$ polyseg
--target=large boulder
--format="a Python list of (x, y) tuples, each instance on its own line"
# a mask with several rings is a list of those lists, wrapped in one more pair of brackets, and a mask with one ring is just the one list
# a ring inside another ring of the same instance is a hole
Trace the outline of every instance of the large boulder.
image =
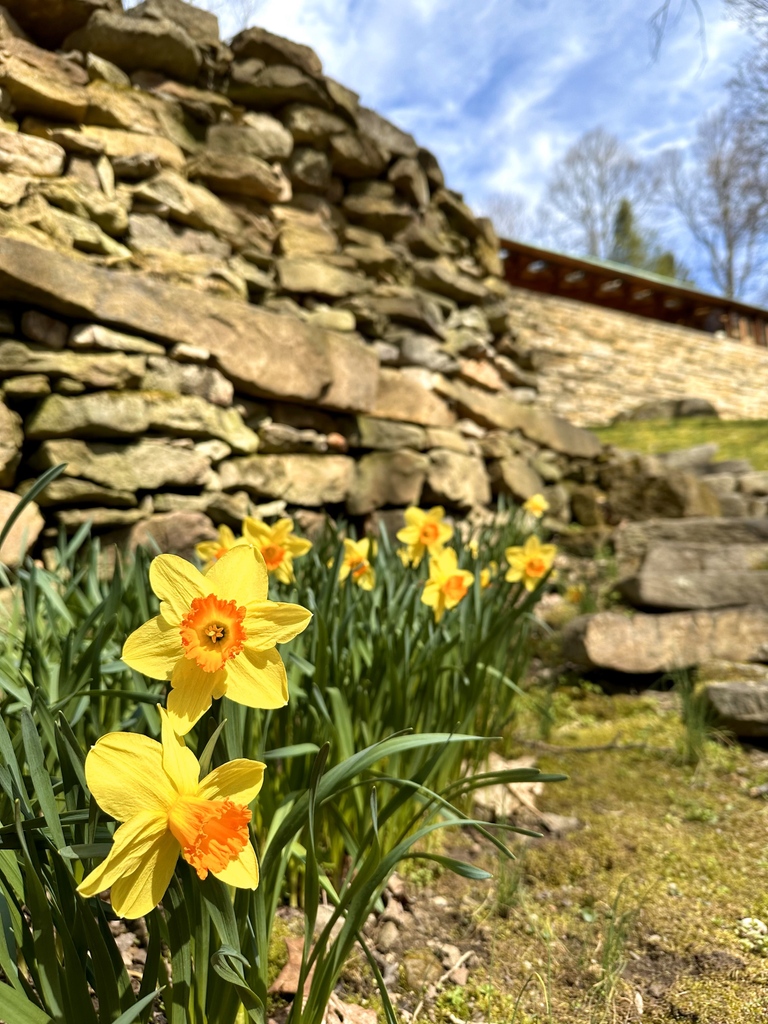
[(29, 462), (34, 468), (43, 471), (66, 462), (65, 475), (91, 481), (112, 489), (132, 491), (155, 491), (170, 486), (183, 487), (198, 487), (207, 484), (211, 476), (210, 460), (197, 450), (179, 443), (157, 439), (141, 441), (135, 444), (88, 443), (83, 440), (45, 440)]
[(78, 65), (57, 55), (41, 49), (21, 39), (13, 39), (5, 42), (0, 53), (0, 84), (12, 101), (16, 111), (80, 123), (84, 120), (88, 108), (87, 73)]
[(103, 438), (140, 436), (150, 431), (172, 436), (200, 438), (219, 438), (240, 454), (250, 454), (258, 449), (258, 436), (244, 424), (239, 412), (233, 408), (223, 409), (195, 395), (177, 395), (154, 391), (146, 392), (101, 392), (75, 397), (51, 395), (44, 399), (26, 424), (26, 437), (33, 440), (80, 437)]
[(0, 172), (22, 176), (47, 177), (56, 177), (62, 174), (66, 155), (64, 149), (56, 143), (29, 135), (0, 129)]
[(311, 76), (320, 76), (322, 72), (322, 64), (316, 53), (308, 46), (296, 43), (260, 27), (252, 27), (240, 32), (232, 41), (232, 50), (238, 60), (257, 59), (268, 65), (292, 65), (301, 69)]
[(663, 543), (681, 547), (693, 545), (704, 545), (725, 549), (732, 545), (768, 545), (768, 519), (743, 518), (739, 519), (702, 517), (689, 520), (675, 519), (651, 519), (640, 522), (625, 522), (614, 531), (614, 546), (620, 562), (631, 562), (642, 558), (651, 547)]
[(293, 149), (293, 138), (288, 130), (275, 118), (266, 113), (251, 113), (246, 114), (246, 120), (241, 124), (234, 125), (225, 123), (213, 125), (208, 129), (206, 142), (209, 149), (216, 152), (238, 157), (253, 156), (263, 160), (288, 159)]
[(403, 372), (382, 368), (378, 376), (378, 389), (372, 411), (373, 417), (407, 422), (425, 426), (451, 427), (456, 421), (456, 417), (434, 391), (429, 390), (416, 380)]
[(285, 455), (258, 455), (225, 461), (218, 467), (222, 486), (226, 490), (244, 489), (257, 498), (282, 499), (291, 504), (313, 507), (344, 502), (352, 489), (356, 465), (352, 458), (340, 455), (289, 454)]
[(83, 26), (94, 13), (120, 9), (120, 0), (4, 0), (3, 5), (31, 37), (43, 45), (51, 49), (59, 47), (66, 36)]
[(110, 388), (117, 389), (138, 386), (145, 372), (146, 361), (144, 356), (122, 352), (98, 353), (74, 352), (66, 350), (56, 351), (7, 339), (0, 344), (0, 379), (33, 373), (40, 373), (54, 379), (67, 378), (76, 380), (88, 387), (96, 389)]
[(287, 202), (292, 196), (290, 183), (278, 166), (273, 166), (256, 156), (220, 152), (207, 149), (192, 160), (187, 169), (191, 178), (200, 178), (214, 192), (261, 199), (267, 202)]
[(347, 509), (353, 515), (364, 515), (387, 505), (400, 506), (419, 505), (429, 462), (425, 456), (408, 449), (375, 452), (364, 456), (357, 464), (355, 478), (347, 503)]
[(709, 681), (703, 688), (703, 694), (713, 723), (716, 727), (743, 738), (768, 738), (768, 679), (759, 680), (747, 679), (739, 680), (729, 679)]
[(365, 278), (333, 265), (325, 260), (307, 257), (290, 257), (277, 260), (277, 275), (283, 290), (291, 293), (317, 295), (326, 298), (341, 298), (369, 290), (370, 284)]
[(84, 26), (65, 38), (63, 46), (65, 50), (89, 51), (107, 59), (125, 71), (145, 69), (163, 72), (183, 82), (195, 82), (203, 60), (199, 48), (185, 29), (175, 22), (164, 18), (132, 17), (127, 14), (96, 11)]
[(134, 190), (135, 201), (167, 211), (168, 219), (196, 229), (210, 231), (224, 238), (235, 239), (242, 225), (239, 218), (230, 207), (207, 188), (191, 182), (173, 170), (165, 170), (159, 174), (137, 185)]
[(657, 615), (637, 613), (631, 615), (614, 612), (602, 612), (577, 618), (563, 632), (563, 654), (580, 668), (610, 670), (627, 674), (659, 674), (692, 667), (713, 660), (768, 662), (768, 608), (747, 606), (720, 610), (675, 612)]
[(706, 609), (750, 605), (760, 605), (768, 607), (768, 572), (732, 571), (692, 571), (675, 574), (659, 574), (644, 570), (637, 576), (621, 582), (620, 591), (625, 600), (637, 607), (665, 609)]
[(602, 451), (602, 444), (596, 435), (542, 409), (519, 404), (506, 394), (491, 394), (457, 380), (453, 380), (442, 385), (442, 393), (453, 400), (460, 410), (486, 427), (511, 431), (518, 430), (526, 437), (542, 446), (572, 457), (593, 459)]
[(466, 509), (487, 505), (491, 499), (491, 488), (483, 459), (451, 450), (437, 448), (429, 452), (429, 466), (426, 483), (430, 501), (454, 507)]
[(158, 20), (169, 20), (178, 25), (200, 46), (216, 48), (220, 40), (219, 23), (216, 15), (184, 0), (144, 0), (127, 12), (130, 17), (151, 18)]

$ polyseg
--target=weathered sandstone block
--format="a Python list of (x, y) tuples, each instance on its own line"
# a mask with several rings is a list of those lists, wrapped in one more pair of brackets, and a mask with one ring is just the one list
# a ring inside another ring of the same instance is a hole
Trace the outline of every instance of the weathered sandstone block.
[(713, 660), (746, 661), (768, 661), (768, 608), (749, 606), (743, 608), (712, 611), (693, 611), (654, 615), (637, 613), (630, 616), (613, 612), (601, 612), (594, 615), (580, 617), (567, 626), (562, 639), (565, 657), (582, 667), (608, 669), (630, 674), (660, 673), (691, 667)]
[(293, 454), (289, 455), (256, 455), (224, 462), (218, 467), (222, 486), (225, 490), (244, 489), (258, 498), (281, 498), (290, 504), (313, 507), (344, 502), (351, 490), (354, 481), (355, 463), (353, 459), (340, 455)]
[(388, 505), (401, 506), (418, 505), (429, 464), (429, 459), (407, 448), (393, 451), (377, 452), (363, 456), (357, 464), (355, 478), (347, 502), (348, 511), (353, 515), (362, 515)]
[(210, 460), (193, 449), (168, 441), (144, 441), (134, 444), (87, 443), (81, 440), (50, 440), (43, 443), (30, 461), (33, 467), (41, 471), (66, 462), (65, 476), (80, 477), (113, 489), (136, 491), (142, 490), (153, 491), (169, 486), (188, 487), (205, 485), (210, 475)]

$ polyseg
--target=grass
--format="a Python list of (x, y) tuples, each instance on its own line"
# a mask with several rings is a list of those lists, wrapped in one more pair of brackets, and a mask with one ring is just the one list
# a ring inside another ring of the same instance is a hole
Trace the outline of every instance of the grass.
[[(500, 870), (491, 853), (478, 852), (478, 862), (497, 874), (495, 893), (445, 875), (416, 897), (416, 913), (424, 913), (437, 895), (450, 903), (451, 918), (431, 918), (420, 941), (409, 935), (411, 948), (434, 935), (478, 952), (466, 987), (453, 995), (449, 986), (424, 1016), (445, 1024), (476, 1019), (519, 1024), (670, 1024), (681, 1019), (706, 1024), (765, 1024), (768, 959), (762, 944), (744, 939), (742, 918), (768, 919), (768, 858), (764, 850), (768, 804), (748, 797), (748, 788), (768, 777), (765, 754), (705, 740), (698, 765), (684, 764), (687, 740), (679, 709), (667, 694), (662, 702), (651, 696), (612, 696), (585, 690), (567, 708), (559, 701), (549, 741), (562, 749), (540, 756), (541, 768), (567, 771), (569, 782), (548, 789), (536, 802), (544, 810), (579, 818), (583, 827), (563, 837), (523, 845), (519, 861)], [(618, 736), (618, 744), (648, 744), (645, 749), (607, 749), (588, 753), (573, 749), (611, 744)], [(400, 1005), (406, 1010), (418, 997), (402, 995)], [(536, 736), (533, 719), (525, 733)]]
[(658, 454), (709, 443), (716, 443), (719, 447), (717, 459), (748, 459), (756, 470), (768, 470), (768, 420), (746, 421), (725, 421), (712, 418), (687, 418), (677, 420), (626, 422), (607, 427), (596, 428), (595, 432), (604, 442), (646, 454)]

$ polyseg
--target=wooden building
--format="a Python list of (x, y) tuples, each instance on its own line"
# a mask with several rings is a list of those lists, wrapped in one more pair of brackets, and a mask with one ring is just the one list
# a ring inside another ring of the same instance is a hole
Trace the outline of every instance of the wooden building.
[(585, 302), (701, 330), (714, 334), (721, 331), (734, 340), (763, 347), (768, 346), (768, 311), (742, 302), (708, 294), (665, 277), (608, 261), (584, 257), (576, 257), (507, 239), (501, 239), (506, 278), (510, 285)]

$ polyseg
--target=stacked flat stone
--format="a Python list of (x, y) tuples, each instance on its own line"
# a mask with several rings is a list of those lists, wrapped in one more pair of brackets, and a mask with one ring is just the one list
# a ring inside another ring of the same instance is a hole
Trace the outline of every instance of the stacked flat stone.
[(236, 524), (254, 503), (279, 499), (289, 506), (362, 516), (435, 501), (463, 514), (505, 494), (521, 500), (543, 490), (559, 520), (568, 521), (570, 488), (584, 485), (602, 446), (593, 435), (546, 411), (537, 403), (537, 379), (513, 329), (495, 232), (447, 187), (435, 157), (325, 74), (314, 51), (254, 27), (224, 45), (214, 16), (180, 0), (147, 0), (125, 13), (117, 0), (7, 0), (0, 19), (0, 486), (23, 494), (38, 473), (65, 461), (67, 470), (40, 498), (49, 533), (61, 525), (70, 532), (89, 519), (97, 531), (167, 529), (170, 516), (186, 516), (185, 546), (211, 533), (213, 523)]

